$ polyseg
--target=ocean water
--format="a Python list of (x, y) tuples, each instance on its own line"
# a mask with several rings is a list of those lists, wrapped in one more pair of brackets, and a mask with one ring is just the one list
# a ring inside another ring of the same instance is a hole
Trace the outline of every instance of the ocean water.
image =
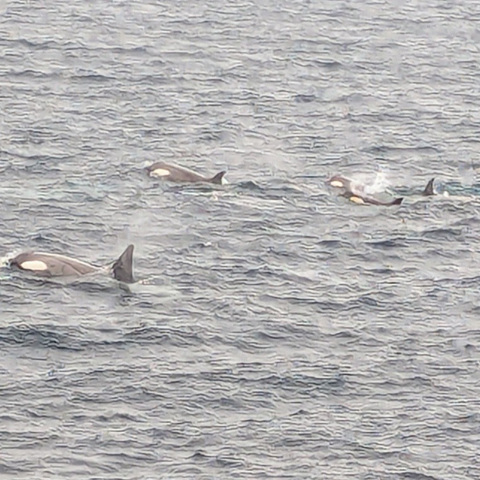
[[(12, 1), (0, 3), (0, 256), (5, 258), (27, 249), (64, 253), (98, 265), (110, 265), (130, 242), (135, 244), (135, 285), (123, 287), (107, 276), (47, 281), (0, 268), (0, 479), (260, 479), (463, 480), (480, 478), (480, 313), (479, 188), (480, 78), (480, 3), (463, 1), (240, 1)], [(158, 160), (177, 163), (209, 176), (226, 168), (229, 185), (219, 187), (166, 184), (146, 176), (143, 167)], [(353, 177), (380, 195), (406, 195), (401, 207), (357, 206), (324, 184), (336, 172)], [(428, 198), (417, 195), (432, 176), (440, 195)]]

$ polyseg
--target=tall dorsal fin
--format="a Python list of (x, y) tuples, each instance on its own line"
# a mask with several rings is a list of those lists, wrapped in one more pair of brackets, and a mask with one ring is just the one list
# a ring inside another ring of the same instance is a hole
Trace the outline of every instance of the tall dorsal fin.
[(222, 185), (222, 180), (224, 176), (226, 173), (226, 171), (222, 171), (218, 173), (208, 181), (211, 183), (216, 184)]
[(435, 178), (432, 178), (427, 184), (423, 192), (422, 193), (423, 196), (432, 196), (435, 194), (434, 189), (434, 182)]
[(133, 272), (133, 255), (134, 245), (129, 245), (113, 265), (112, 268), (113, 275), (115, 279), (121, 282), (130, 283), (134, 283)]

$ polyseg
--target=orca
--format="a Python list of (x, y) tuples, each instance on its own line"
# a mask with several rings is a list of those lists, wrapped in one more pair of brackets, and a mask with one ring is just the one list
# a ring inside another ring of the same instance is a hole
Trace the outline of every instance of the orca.
[(328, 180), (329, 185), (336, 188), (343, 188), (347, 190), (351, 191), (354, 183), (353, 181), (347, 178), (340, 175), (334, 175), (333, 177)]
[[(343, 188), (344, 190), (356, 193), (363, 192), (365, 191), (365, 187), (359, 183), (340, 175), (335, 175), (328, 180), (328, 184), (333, 187), (339, 188)], [(435, 196), (434, 186), (434, 182), (435, 178), (431, 178), (424, 189), (421, 194), (423, 196)]]
[(227, 171), (222, 171), (210, 178), (206, 177), (186, 168), (175, 165), (164, 163), (166, 162), (156, 162), (148, 167), (146, 169), (149, 176), (154, 177), (162, 178), (162, 179), (178, 183), (208, 183), (221, 185), (223, 182), (223, 178)]
[[(9, 265), (23, 271), (43, 277), (76, 277), (86, 275), (101, 270), (101, 268), (73, 258), (58, 254), (39, 252), (23, 252), (11, 259)], [(116, 280), (127, 283), (134, 283), (133, 272), (133, 254), (134, 246), (130, 244), (113, 265), (111, 269), (111, 273)]]
[(391, 201), (387, 202), (381, 201), (373, 197), (368, 196), (350, 191), (346, 191), (341, 195), (347, 198), (351, 201), (357, 204), (368, 204), (380, 206), (389, 206), (400, 205), (403, 201), (403, 197), (396, 198)]
[(335, 175), (327, 181), (332, 187), (341, 188), (345, 191), (341, 195), (347, 198), (351, 201), (357, 204), (368, 204), (382, 206), (388, 206), (399, 205), (403, 202), (403, 197), (400, 197), (388, 202), (381, 201), (364, 193), (364, 186), (340, 175)]

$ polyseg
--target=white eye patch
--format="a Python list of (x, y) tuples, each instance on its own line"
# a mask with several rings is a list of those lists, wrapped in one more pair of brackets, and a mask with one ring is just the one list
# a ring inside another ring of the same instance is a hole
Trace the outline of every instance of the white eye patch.
[(357, 204), (363, 204), (365, 203), (363, 199), (359, 198), (361, 197), (352, 196), (351, 198), (350, 196), (350, 201), (351, 201)]
[(342, 182), (338, 180), (333, 180), (330, 184), (331, 186), (339, 188), (343, 188), (344, 186), (343, 182)]
[(153, 176), (162, 177), (169, 176), (171, 172), (169, 170), (160, 168), (152, 171), (150, 175)]
[(48, 269), (48, 267), (45, 262), (32, 260), (33, 261), (26, 261), (21, 264), (20, 267), (21, 268), (25, 270), (38, 271), (44, 271)]

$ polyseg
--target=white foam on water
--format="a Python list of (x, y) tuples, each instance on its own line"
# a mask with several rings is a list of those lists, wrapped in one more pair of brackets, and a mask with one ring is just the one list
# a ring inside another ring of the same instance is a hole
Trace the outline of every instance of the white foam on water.
[(374, 180), (369, 182), (365, 182), (365, 186), (364, 189), (365, 193), (370, 194), (368, 195), (373, 195), (384, 192), (390, 187), (391, 183), (388, 179), (386, 174), (382, 171), (378, 171), (375, 176)]

